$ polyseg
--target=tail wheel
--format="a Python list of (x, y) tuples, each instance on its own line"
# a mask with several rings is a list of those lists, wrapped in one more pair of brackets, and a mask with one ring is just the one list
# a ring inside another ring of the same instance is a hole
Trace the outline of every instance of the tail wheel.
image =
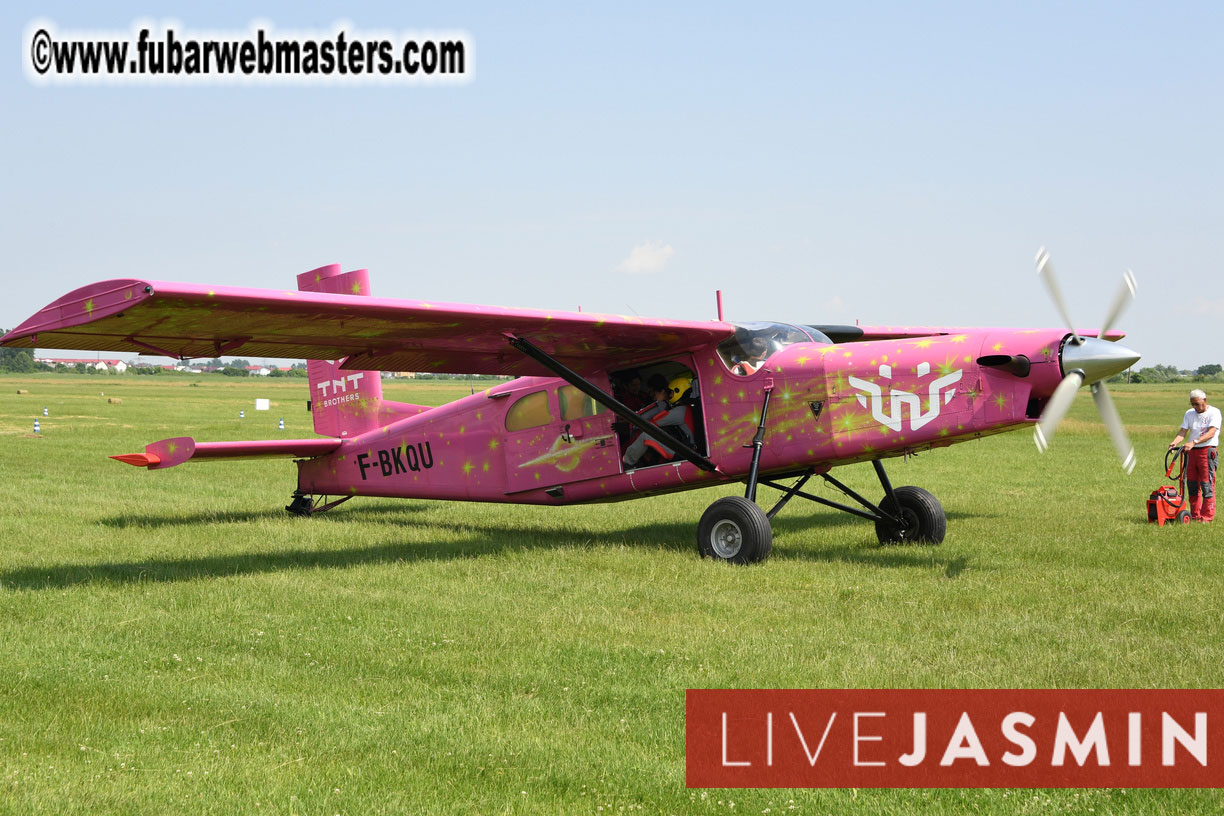
[(769, 556), (772, 545), (772, 530), (767, 516), (756, 503), (742, 497), (732, 496), (717, 500), (702, 515), (698, 529), (698, 547), (700, 555), (738, 564), (746, 564), (765, 560)]
[(286, 511), (294, 515), (306, 517), (312, 515), (313, 503), (312, 498), (299, 492), (295, 492), (291, 500), (291, 504), (285, 507)]
[(899, 523), (887, 519), (875, 522), (878, 540), (883, 544), (896, 543), (909, 543), (938, 544), (943, 541), (946, 533), (946, 517), (941, 504), (930, 491), (914, 486), (902, 486), (893, 491), (896, 498), (896, 505), (887, 494), (880, 502), (880, 509), (899, 518)]

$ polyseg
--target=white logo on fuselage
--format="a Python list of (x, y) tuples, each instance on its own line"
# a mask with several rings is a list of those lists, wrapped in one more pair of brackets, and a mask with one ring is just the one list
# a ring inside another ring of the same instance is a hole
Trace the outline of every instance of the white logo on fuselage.
[[(902, 407), (908, 404), (911, 429), (916, 431), (938, 417), (942, 406), (954, 398), (956, 390), (954, 384), (961, 380), (964, 371), (956, 370), (931, 382), (928, 387), (929, 406), (926, 412), (921, 411), (921, 400), (919, 396), (908, 391), (892, 388), (889, 392), (889, 413), (885, 414), (883, 409), (884, 397), (881, 386), (852, 376), (848, 378), (850, 385), (868, 393), (855, 395), (861, 406), (867, 407), (867, 397), (870, 396), (872, 417), (877, 421), (896, 432), (902, 431)], [(923, 362), (916, 368), (919, 378), (930, 373), (930, 363)], [(879, 369), (881, 377), (891, 380), (891, 366), (881, 365)]]
[(358, 385), (358, 381), (364, 377), (364, 373), (360, 372), (342, 377), (343, 378), (327, 381), (320, 382), (315, 386), (322, 391), (322, 396), (327, 397), (329, 388), (333, 389), (333, 394), (338, 394), (346, 392), (348, 387), (347, 383), (351, 383), (354, 390), (357, 390)]

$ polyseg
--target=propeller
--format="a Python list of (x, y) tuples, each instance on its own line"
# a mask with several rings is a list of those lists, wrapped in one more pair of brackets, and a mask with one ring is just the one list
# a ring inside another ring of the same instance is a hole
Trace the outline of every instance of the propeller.
[(1061, 363), (1065, 376), (1055, 389), (1042, 413), (1034, 432), (1035, 442), (1040, 452), (1048, 450), (1057, 428), (1070, 408), (1080, 387), (1086, 382), (1090, 383), (1094, 401), (1124, 469), (1129, 475), (1135, 467), (1134, 449), (1104, 382), (1105, 378), (1125, 369), (1139, 359), (1139, 354), (1103, 339), (1135, 295), (1137, 285), (1131, 269), (1124, 272), (1122, 285), (1111, 304), (1098, 338), (1082, 337), (1075, 329), (1055, 275), (1049, 254), (1043, 247), (1036, 256), (1037, 271), (1072, 335), (1061, 351)]

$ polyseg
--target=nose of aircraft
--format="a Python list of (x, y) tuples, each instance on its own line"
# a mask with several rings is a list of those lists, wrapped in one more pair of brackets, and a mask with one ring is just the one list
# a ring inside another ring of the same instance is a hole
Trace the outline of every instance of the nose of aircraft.
[(1130, 349), (1116, 343), (1085, 336), (1078, 345), (1072, 339), (1065, 344), (1062, 351), (1061, 365), (1064, 375), (1077, 368), (1085, 373), (1085, 383), (1093, 383), (1105, 379), (1128, 368), (1140, 359), (1141, 355)]

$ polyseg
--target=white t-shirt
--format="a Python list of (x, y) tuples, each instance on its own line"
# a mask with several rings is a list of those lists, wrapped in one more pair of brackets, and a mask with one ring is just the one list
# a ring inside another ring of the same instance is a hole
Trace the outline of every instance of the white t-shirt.
[(1204, 412), (1200, 414), (1192, 408), (1186, 412), (1181, 428), (1187, 432), (1185, 438), (1187, 442), (1191, 442), (1199, 438), (1211, 427), (1217, 428), (1216, 433), (1210, 440), (1202, 444), (1208, 447), (1218, 447), (1221, 424), (1221, 409), (1209, 405)]

